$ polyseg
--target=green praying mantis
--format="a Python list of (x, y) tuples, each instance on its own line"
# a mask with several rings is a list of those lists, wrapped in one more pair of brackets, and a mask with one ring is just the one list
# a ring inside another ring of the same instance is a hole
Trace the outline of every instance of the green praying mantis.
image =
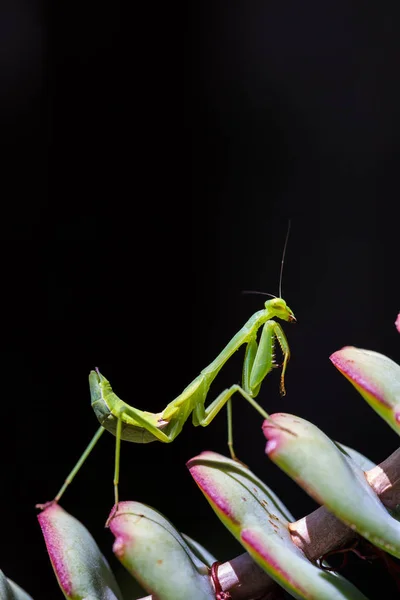
[[(266, 420), (270, 417), (254, 399), (258, 395), (263, 380), (276, 364), (274, 358), (274, 346), (277, 339), (284, 357), (281, 375), (280, 387), (281, 395), (285, 394), (284, 379), (290, 352), (286, 337), (280, 324), (272, 319), (276, 317), (288, 322), (295, 322), (294, 314), (283, 299), (276, 297), (265, 302), (264, 307), (252, 316), (231, 340), (211, 364), (203, 370), (183, 391), (178, 397), (168, 404), (162, 412), (153, 413), (137, 409), (124, 402), (113, 391), (109, 382), (97, 369), (89, 374), (89, 379), (92, 407), (101, 425), (53, 501), (57, 503), (106, 429), (116, 437), (114, 485), (116, 506), (119, 500), (118, 491), (121, 440), (139, 443), (146, 443), (158, 440), (167, 443), (172, 442), (179, 434), (191, 414), (193, 426), (208, 426), (223, 407), (227, 404), (228, 422), (228, 445), (232, 459), (237, 459), (233, 447), (231, 397), (238, 391)], [(246, 348), (243, 366), (242, 386), (235, 384), (221, 393), (215, 400), (205, 407), (205, 402), (210, 386), (223, 366), (229, 359), (245, 343)], [(262, 326), (262, 332), (258, 343), (256, 334)]]
[[(284, 321), (295, 322), (295, 316), (283, 298), (274, 296), (264, 303), (264, 308), (256, 312), (235, 335), (215, 359), (161, 412), (155, 413), (139, 410), (120, 399), (113, 391), (109, 382), (97, 369), (90, 372), (89, 381), (92, 407), (101, 425), (73, 469), (70, 473), (53, 501), (44, 505), (37, 505), (39, 509), (59, 501), (106, 429), (116, 437), (114, 484), (115, 506), (118, 506), (119, 498), (118, 488), (120, 464), (120, 450), (121, 440), (139, 443), (148, 443), (154, 441), (170, 443), (178, 436), (191, 414), (193, 426), (208, 426), (223, 407), (227, 404), (228, 430), (228, 446), (232, 458), (238, 460), (233, 448), (232, 415), (231, 397), (237, 392), (254, 407), (266, 420), (270, 417), (254, 399), (259, 393), (263, 380), (272, 369), (277, 366), (274, 353), (275, 343), (278, 342), (283, 354), (283, 360), (280, 383), (281, 396), (285, 394), (284, 378), (290, 355), (289, 345), (281, 325), (273, 319), (278, 318)], [(211, 385), (224, 365), (237, 350), (246, 344), (242, 375), (242, 385), (235, 384), (222, 392), (206, 408), (205, 403)], [(281, 296), (281, 285), (283, 261), (287, 242), (286, 238), (282, 261), (279, 291)], [(261, 333), (258, 341), (258, 333), (261, 328)]]

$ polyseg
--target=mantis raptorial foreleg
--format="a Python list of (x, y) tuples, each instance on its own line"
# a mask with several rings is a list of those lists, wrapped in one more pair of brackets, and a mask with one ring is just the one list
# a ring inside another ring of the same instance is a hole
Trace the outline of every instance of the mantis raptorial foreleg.
[(253, 397), (258, 395), (261, 384), (263, 380), (273, 367), (278, 366), (275, 360), (274, 347), (275, 339), (277, 339), (281, 348), (284, 358), (281, 376), (280, 391), (282, 396), (286, 394), (284, 380), (287, 363), (290, 357), (290, 351), (286, 337), (280, 325), (272, 320), (265, 323), (261, 334), (260, 341), (258, 345), (255, 339), (251, 340), (247, 345), (243, 369), (242, 386)]

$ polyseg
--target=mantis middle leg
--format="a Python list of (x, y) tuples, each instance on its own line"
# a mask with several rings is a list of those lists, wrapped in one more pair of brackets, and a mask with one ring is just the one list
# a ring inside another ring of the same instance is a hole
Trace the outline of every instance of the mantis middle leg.
[(193, 414), (193, 425), (207, 426), (227, 403), (228, 433), (228, 445), (232, 459), (237, 459), (233, 446), (233, 433), (231, 396), (238, 391), (265, 419), (269, 419), (269, 415), (264, 410), (254, 399), (258, 394), (263, 380), (276, 364), (274, 353), (275, 340), (277, 340), (284, 355), (280, 387), (281, 395), (285, 394), (284, 378), (287, 364), (290, 357), (290, 352), (286, 337), (281, 327), (277, 322), (270, 320), (264, 324), (259, 343), (254, 338), (248, 342), (243, 366), (242, 387), (236, 384), (225, 390), (206, 408), (203, 403), (196, 405)]

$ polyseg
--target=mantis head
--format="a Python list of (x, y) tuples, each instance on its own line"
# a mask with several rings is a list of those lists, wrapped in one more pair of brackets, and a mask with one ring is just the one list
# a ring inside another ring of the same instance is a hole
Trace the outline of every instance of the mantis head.
[(293, 322), (297, 322), (293, 312), (282, 298), (275, 298), (268, 300), (265, 304), (265, 308), (272, 311), (276, 317), (286, 321)]

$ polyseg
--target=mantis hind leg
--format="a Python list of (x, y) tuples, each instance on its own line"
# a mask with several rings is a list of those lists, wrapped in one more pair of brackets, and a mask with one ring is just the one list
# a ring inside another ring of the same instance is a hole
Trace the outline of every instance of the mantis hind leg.
[(97, 443), (101, 436), (105, 430), (101, 425), (87, 447), (72, 470), (67, 477), (59, 491), (53, 500), (43, 505), (39, 504), (38, 503), (37, 508), (43, 509), (47, 506), (54, 503), (58, 503), (67, 488), (71, 483), (78, 472), (82, 466)]
[(106, 522), (105, 526), (108, 527), (110, 522), (116, 513), (118, 509), (119, 499), (119, 491), (118, 487), (119, 483), (120, 461), (121, 432), (122, 430), (122, 415), (119, 415), (118, 418), (116, 430), (116, 438), (115, 455), (114, 478), (113, 482), (114, 486), (114, 506)]
[(116, 431), (116, 443), (115, 458), (114, 479), (113, 484), (114, 482), (114, 487), (115, 505), (116, 509), (118, 508), (119, 498), (118, 486), (119, 482), (120, 460), (121, 430), (122, 432), (122, 419), (119, 415)]
[(75, 466), (70, 473), (66, 479), (64, 483), (54, 500), (55, 502), (59, 502), (59, 500), (78, 472), (97, 443), (103, 433), (104, 433), (105, 429), (101, 426), (97, 431), (82, 455)]
[(107, 528), (111, 520), (118, 510), (119, 498), (119, 490), (120, 454), (122, 425), (123, 415), (127, 415), (134, 419), (143, 429), (154, 435), (154, 438), (167, 443), (173, 441), (175, 436), (173, 430), (169, 435), (158, 429), (156, 425), (143, 415), (142, 411), (128, 405), (125, 405), (117, 417), (117, 424), (115, 436), (116, 438), (115, 453), (114, 476), (113, 485), (114, 483), (114, 507), (106, 523)]

